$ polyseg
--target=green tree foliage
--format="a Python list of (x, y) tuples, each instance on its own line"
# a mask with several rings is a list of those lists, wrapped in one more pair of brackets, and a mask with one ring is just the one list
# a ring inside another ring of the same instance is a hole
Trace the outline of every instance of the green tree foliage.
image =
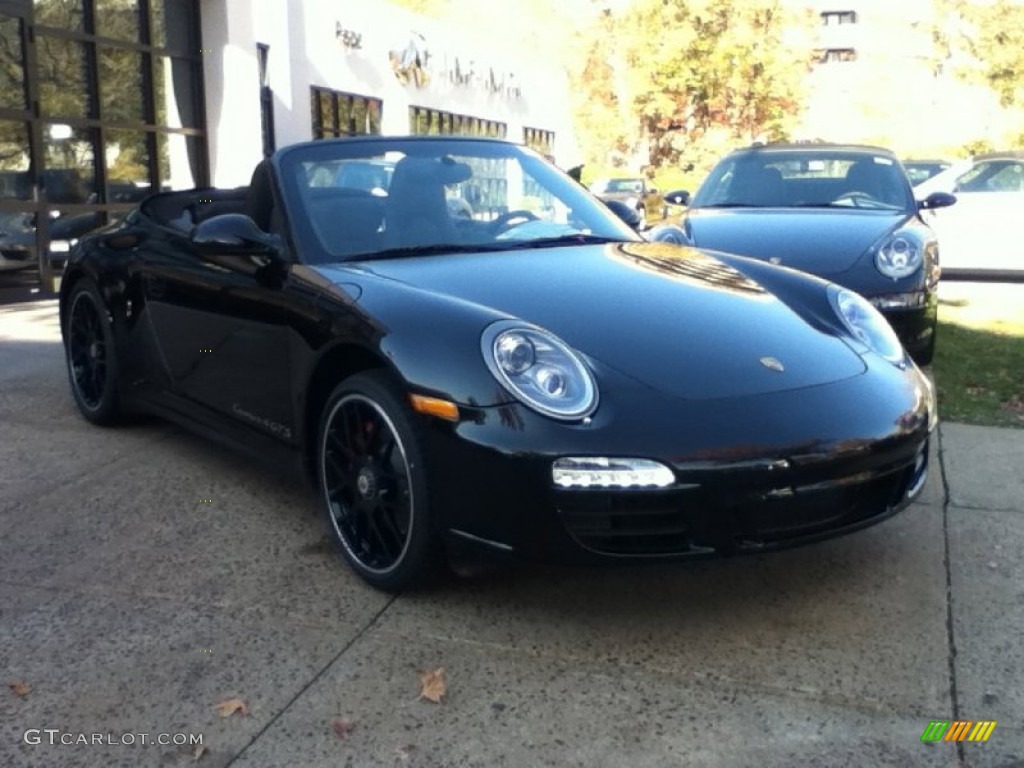
[(584, 33), (580, 63), (575, 72), (580, 103), (577, 108), (581, 138), (599, 164), (601, 152), (613, 151), (612, 164), (642, 161), (651, 169), (694, 161), (692, 153), (696, 145), (784, 139), (800, 114), (804, 78), (812, 63), (811, 34), (813, 17), (790, 4), (772, 0), (638, 0), (601, 13)]
[[(965, 0), (942, 0), (939, 5), (945, 11), (944, 23), (936, 28), (936, 40), (949, 58), (955, 57), (958, 48), (968, 53), (973, 61), (959, 66), (959, 74), (968, 79), (980, 77), (997, 93), (1003, 106), (1024, 106), (1024, 3), (1019, 0), (997, 0), (985, 3), (969, 2)], [(961, 18), (959, 25), (949, 23), (951, 18)]]

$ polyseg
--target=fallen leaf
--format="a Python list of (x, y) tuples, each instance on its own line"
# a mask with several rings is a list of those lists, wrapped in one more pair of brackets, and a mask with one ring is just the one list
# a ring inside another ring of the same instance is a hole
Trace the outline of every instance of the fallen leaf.
[(1001, 403), (1001, 407), (1012, 412), (1019, 412), (1024, 411), (1024, 401), (1017, 395), (1015, 394), (1010, 396), (1007, 400)]
[(447, 688), (444, 678), (444, 668), (438, 668), (438, 669), (421, 673), (420, 677), (421, 683), (421, 691), (420, 698), (424, 698), (435, 703), (441, 703), (441, 699), (446, 693)]
[(196, 762), (202, 757), (206, 750), (205, 746), (201, 744), (196, 744), (192, 751), (193, 762)]
[(409, 760), (411, 756), (411, 754), (417, 747), (413, 744), (408, 744), (396, 748), (394, 751), (396, 755), (401, 761), (405, 762)]
[(346, 740), (351, 732), (354, 728), (354, 724), (346, 718), (339, 717), (331, 720), (331, 726), (333, 731), (338, 738), (342, 740)]
[(9, 682), (9, 687), (15, 696), (23, 697), (29, 694), (32, 690), (30, 685), (24, 681), (20, 680), (10, 683)]
[(967, 386), (965, 389), (966, 394), (974, 396), (980, 395), (984, 394), (988, 392), (987, 388), (979, 386)]
[(214, 706), (221, 718), (226, 718), (237, 712), (244, 716), (249, 716), (250, 711), (245, 702), (241, 698), (236, 697), (224, 700), (219, 702)]

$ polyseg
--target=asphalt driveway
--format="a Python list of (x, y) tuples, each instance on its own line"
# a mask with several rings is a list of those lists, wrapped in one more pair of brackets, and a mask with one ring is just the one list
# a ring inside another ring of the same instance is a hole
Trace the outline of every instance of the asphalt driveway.
[[(892, 520), (842, 539), (774, 555), (664, 567), (589, 569), (525, 566), (470, 580), (451, 580), (430, 593), (390, 597), (366, 588), (340, 564), (324, 539), (313, 493), (299, 477), (275, 476), (176, 428), (155, 421), (115, 430), (92, 428), (77, 416), (69, 396), (53, 302), (0, 307), (0, 766), (587, 766), (1024, 766), (1024, 432), (943, 424), (933, 447), (932, 475), (922, 500)], [(987, 743), (922, 743), (922, 734), (932, 720), (997, 721)], [(440, 705), (420, 698), (421, 673), (443, 667), (447, 690)]]

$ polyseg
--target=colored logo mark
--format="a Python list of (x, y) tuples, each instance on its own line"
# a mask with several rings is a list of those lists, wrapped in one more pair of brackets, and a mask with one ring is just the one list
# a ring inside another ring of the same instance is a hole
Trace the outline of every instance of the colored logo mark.
[(930, 721), (921, 737), (921, 742), (955, 741), (986, 742), (994, 731), (997, 721)]

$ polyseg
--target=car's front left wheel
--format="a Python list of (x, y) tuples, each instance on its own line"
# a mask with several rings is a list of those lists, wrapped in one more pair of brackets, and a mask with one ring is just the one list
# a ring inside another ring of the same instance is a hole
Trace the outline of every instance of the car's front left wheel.
[(118, 372), (118, 360), (110, 318), (98, 289), (90, 279), (84, 278), (76, 283), (68, 298), (64, 332), (66, 360), (73, 397), (82, 415), (93, 424), (108, 425), (115, 423), (121, 415), (117, 388)]
[(339, 384), (328, 399), (321, 416), (316, 461), (328, 530), (345, 560), (368, 584), (388, 592), (424, 585), (434, 575), (441, 553), (432, 527), (428, 479), (421, 427), (405, 396), (390, 376), (378, 370), (357, 374)]

